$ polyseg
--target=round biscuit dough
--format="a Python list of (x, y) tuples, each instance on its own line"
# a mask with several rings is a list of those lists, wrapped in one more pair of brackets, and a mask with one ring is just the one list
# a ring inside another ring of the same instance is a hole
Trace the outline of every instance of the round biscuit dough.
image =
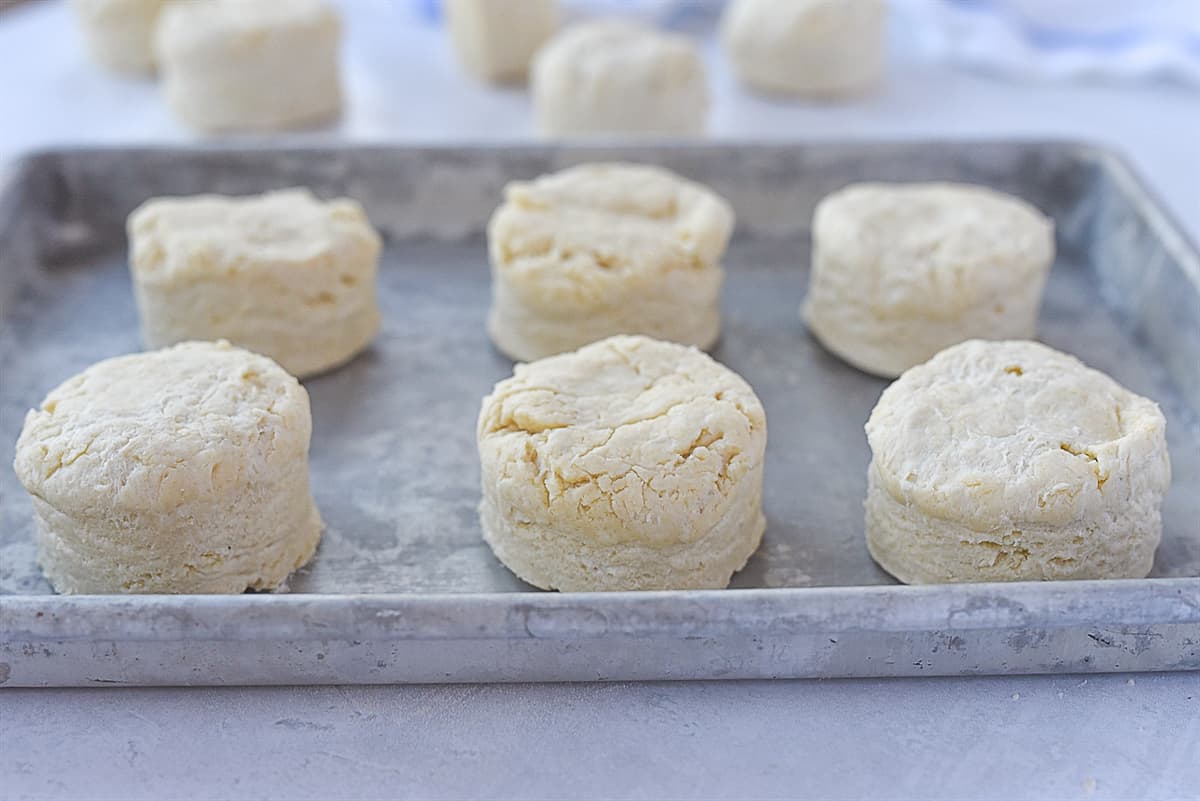
[(1072, 357), (1035, 342), (972, 340), (947, 349), (928, 362), (910, 370), (884, 392), (865, 427), (872, 452), (866, 504), (866, 540), (875, 562), (904, 583), (925, 583), (1068, 579), (1140, 578), (1149, 574), (1162, 529), (1160, 505), (1170, 482), (1170, 464), (1165, 437), (1165, 421), (1156, 404), (1129, 391)]
[(723, 588), (757, 548), (766, 525), (761, 506), (766, 423), (762, 405), (744, 379), (695, 349), (638, 336), (617, 336), (598, 342), (574, 352), (515, 367), (514, 377), (501, 381), (483, 402), (477, 432), (482, 472), (481, 520), (485, 539), (500, 560), (522, 579), (541, 588), (575, 591)]
[(460, 62), (470, 73), (481, 80), (499, 83), (525, 80), (534, 52), (556, 31), (559, 17), (558, 0), (447, 0), (445, 7), (448, 31)]
[(72, 0), (71, 4), (91, 57), (102, 66), (118, 72), (149, 75), (155, 71), (156, 63), (153, 46), (153, 35), (159, 14), (167, 0)]
[(887, 46), (887, 6), (885, 0), (732, 0), (722, 18), (721, 39), (733, 71), (740, 81), (753, 89), (770, 94), (792, 95), (831, 99), (859, 95), (877, 86), (882, 80), (886, 68)]
[(368, 345), (379, 329), (380, 317), (376, 297), (376, 279), (381, 241), (358, 202), (342, 198), (324, 203), (302, 188), (245, 197), (209, 195), (149, 200), (131, 214), (128, 223), (132, 275), (145, 346), (152, 349), (184, 341), (225, 339), (275, 360), (292, 374), (303, 378), (344, 364)]
[(487, 327), (495, 345), (515, 360), (531, 360), (571, 350), (615, 334), (641, 334), (707, 349), (716, 342), (720, 331), (721, 261), (735, 221), (729, 204), (707, 188), (659, 168), (617, 163), (579, 165), (529, 182), (513, 182), (505, 188), (505, 201), (492, 216), (488, 230), (493, 296)]
[(223, 343), (185, 343), (169, 349), (114, 358), (97, 363), (53, 389), (38, 408), (28, 413), (16, 447), (15, 472), (32, 498), (40, 566), (53, 587), (61, 593), (228, 593), (275, 588), (312, 556), (320, 537), (321, 521), (309, 490), (308, 457), (311, 423), (308, 395), (298, 382), (269, 359)]
[(973, 338), (998, 340), (1033, 338), (1045, 282), (1054, 257), (1054, 224), (1024, 201), (983, 187), (960, 184), (866, 184), (852, 185), (823, 199), (814, 213), (812, 272), (802, 312), (811, 332), (831, 351), (860, 370), (892, 378), (952, 345)]
[(674, 135), (701, 135), (705, 131), (709, 107), (707, 79), (702, 59), (693, 43), (684, 36), (660, 32), (628, 20), (603, 20), (574, 24), (555, 35), (536, 53), (531, 69), (531, 85), (536, 123), (542, 135), (563, 136), (598, 134)]
[(154, 45), (168, 106), (182, 122), (203, 132), (273, 131), (321, 125), (339, 116), (342, 103), (340, 76), (341, 21), (336, 11), (319, 0), (206, 0), (202, 2), (172, 2), (164, 8), (155, 35)]

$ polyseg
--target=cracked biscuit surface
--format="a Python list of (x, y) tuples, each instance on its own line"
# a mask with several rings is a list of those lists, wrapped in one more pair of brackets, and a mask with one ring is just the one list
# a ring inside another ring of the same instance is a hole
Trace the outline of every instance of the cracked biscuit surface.
[(28, 414), (16, 447), (15, 472), (33, 501), (39, 561), (53, 588), (64, 593), (229, 593), (274, 588), (313, 555), (321, 532), (321, 521), (309, 490), (308, 456), (311, 422), (308, 394), (299, 383), (268, 358), (222, 343), (185, 343), (168, 349), (104, 360), (62, 383)]
[(802, 312), (811, 332), (831, 351), (860, 370), (892, 378), (952, 345), (970, 339), (1021, 339), (1034, 337), (1044, 285), (1054, 257), (1054, 224), (1026, 202), (983, 187), (951, 183), (903, 184), (866, 183), (849, 186), (823, 199), (814, 213), (812, 273)]
[(1144, 577), (1149, 573), (1162, 528), (1160, 505), (1171, 479), (1164, 418), (1156, 404), (1123, 388), (1109, 377), (1052, 348), (1030, 341), (974, 341), (946, 349), (927, 363), (911, 369), (885, 391), (865, 427), (872, 452), (866, 508), (866, 536), (871, 555), (887, 571), (906, 583)]
[(505, 201), (492, 216), (488, 231), (493, 293), (487, 328), (498, 349), (517, 360), (531, 360), (568, 351), (615, 334), (640, 334), (707, 349), (716, 342), (720, 329), (719, 301), (724, 272), (720, 266), (735, 220), (729, 204), (707, 188), (659, 168), (636, 164), (600, 163), (579, 165), (529, 182), (513, 182), (506, 187)]
[(211, 195), (150, 199), (131, 214), (127, 225), (130, 248), (130, 264), (145, 346), (153, 349), (185, 341), (224, 339), (273, 359), (295, 376), (305, 377), (339, 366), (365, 348), (377, 333), (381, 321), (376, 298), (376, 278), (382, 241), (357, 202), (345, 198), (323, 202), (304, 189), (290, 189), (243, 197)]
[(542, 588), (569, 591), (705, 588), (724, 588), (758, 546), (766, 523), (761, 509), (766, 420), (760, 401), (742, 378), (695, 349), (638, 336), (616, 336), (566, 354), (519, 366), (484, 399), (476, 433), (482, 468), (481, 519), (485, 538), (500, 560), (524, 580)]

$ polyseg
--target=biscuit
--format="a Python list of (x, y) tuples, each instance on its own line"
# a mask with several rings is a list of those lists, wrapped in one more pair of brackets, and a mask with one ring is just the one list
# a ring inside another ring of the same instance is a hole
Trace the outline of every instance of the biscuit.
[(554, 36), (535, 55), (530, 77), (536, 123), (542, 135), (563, 136), (596, 134), (699, 135), (705, 131), (709, 105), (707, 79), (702, 59), (692, 42), (684, 36), (662, 33), (628, 20), (604, 20), (574, 24)]
[(202, 131), (272, 131), (323, 124), (337, 117), (341, 110), (340, 57), (341, 23), (336, 11), (317, 0), (206, 0), (202, 2), (175, 2), (165, 6), (156, 32), (154, 44), (168, 106), (183, 123)]
[(221, 343), (186, 343), (169, 349), (114, 358), (96, 364), (51, 390), (39, 408), (28, 413), (16, 447), (15, 472), (33, 501), (39, 561), (52, 586), (61, 593), (229, 593), (274, 588), (312, 556), (320, 536), (321, 521), (309, 489), (308, 460), (311, 420), (308, 395), (298, 382), (267, 358)]
[(766, 525), (761, 506), (766, 423), (762, 405), (744, 379), (695, 349), (638, 336), (617, 336), (570, 353), (515, 367), (514, 376), (499, 383), (483, 403), (476, 432), (482, 468), (481, 519), (484, 537), (499, 559), (522, 579), (540, 588), (570, 591), (723, 588), (757, 548)]
[(1156, 404), (1127, 390), (1102, 373), (1086, 367), (1075, 358), (1034, 342), (973, 340), (955, 346), (907, 372), (884, 392), (865, 427), (872, 452), (866, 508), (866, 533), (869, 550), (880, 566), (905, 583), (1124, 578), (1148, 575), (1162, 531), (1160, 505), (1170, 482), (1170, 464), (1165, 438), (1165, 421)]
[(880, 376), (893, 377), (951, 345), (973, 338), (998, 340), (1033, 338), (1045, 280), (1055, 255), (1053, 223), (1023, 201), (986, 188), (959, 184), (926, 184), (855, 184), (823, 199), (814, 213), (812, 271), (803, 313), (810, 330), (825, 347), (855, 367)]
[(735, 220), (727, 202), (706, 188), (659, 168), (628, 164), (586, 164), (528, 182), (514, 182), (505, 189), (505, 201), (491, 218), (488, 233), (494, 298), (487, 323), (492, 340), (500, 350), (516, 360), (531, 360), (567, 351), (615, 334), (641, 334), (703, 348), (712, 347), (720, 332), (719, 300), (724, 271), (720, 265)]
[(740, 81), (751, 88), (765, 93), (833, 99), (861, 94), (880, 83), (886, 68), (887, 40), (887, 7), (884, 0), (733, 0), (727, 8), (721, 23), (721, 39), (733, 71)]
[(554, 33), (558, 23), (558, 0), (447, 0), (445, 7), (448, 31), (460, 62), (471, 74), (484, 81), (500, 83), (524, 80), (534, 53)]
[(202, 196), (151, 199), (132, 213), (128, 221), (131, 270), (145, 345), (152, 349), (183, 341), (224, 339), (273, 359), (295, 376), (306, 377), (343, 364), (367, 346), (378, 331), (380, 320), (376, 299), (376, 278), (381, 241), (358, 203), (344, 198), (324, 203), (302, 188), (246, 197)]
[(72, 0), (71, 4), (89, 53), (94, 61), (111, 70), (135, 74), (152, 74), (156, 65), (153, 46), (153, 35), (160, 12), (166, 0)]

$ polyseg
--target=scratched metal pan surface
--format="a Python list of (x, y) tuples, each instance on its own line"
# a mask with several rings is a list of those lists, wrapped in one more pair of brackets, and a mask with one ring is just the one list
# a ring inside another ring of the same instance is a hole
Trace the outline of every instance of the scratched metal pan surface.
[[(1195, 251), (1118, 158), (1095, 148), (1065, 143), (953, 143), (843, 144), (265, 150), (71, 150), (38, 153), (12, 167), (0, 207), (0, 655), (0, 684), (28, 685), (321, 683), (918, 675), (1195, 669), (1200, 666), (1200, 273)], [(515, 579), (484, 547), (475, 512), (480, 489), (473, 428), (481, 397), (513, 367), (490, 346), (483, 327), (490, 289), (483, 230), (505, 183), (599, 157), (661, 164), (711, 185), (734, 203), (740, 222), (727, 258), (723, 338), (713, 355), (746, 377), (762, 398), (770, 421), (764, 502), (768, 525), (763, 545), (727, 591), (593, 595), (541, 593)], [(380, 279), (384, 329), (369, 351), (338, 372), (308, 381), (315, 422), (312, 456), (313, 488), (328, 527), (315, 557), (283, 593), (231, 596), (64, 597), (53, 595), (36, 566), (30, 503), (8, 467), (24, 412), (60, 381), (99, 359), (140, 349), (122, 231), (126, 213), (149, 196), (204, 192), (249, 193), (293, 184), (360, 199), (387, 240)], [(1057, 219), (1060, 254), (1046, 292), (1040, 336), (1160, 403), (1167, 417), (1175, 480), (1164, 505), (1165, 533), (1151, 579), (1109, 582), (901, 587), (872, 563), (864, 546), (862, 505), (869, 454), (861, 426), (885, 385), (828, 355), (804, 332), (797, 311), (806, 286), (811, 211), (822, 196), (854, 180), (950, 179), (991, 185), (1026, 198)]]

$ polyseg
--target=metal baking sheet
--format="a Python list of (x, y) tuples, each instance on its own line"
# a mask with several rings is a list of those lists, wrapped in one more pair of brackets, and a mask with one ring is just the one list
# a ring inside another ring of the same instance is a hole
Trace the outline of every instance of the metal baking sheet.
[[(38, 153), (15, 165), (0, 204), (0, 490), (0, 684), (33, 685), (414, 682), (896, 675), (1198, 669), (1200, 660), (1200, 275), (1196, 253), (1117, 157), (1096, 148), (1064, 143), (942, 143), (886, 144), (304, 149), (75, 150)], [(518, 581), (493, 558), (480, 537), (474, 423), (480, 399), (513, 365), (490, 347), (483, 325), (490, 289), (482, 230), (504, 183), (599, 157), (661, 164), (711, 185), (734, 202), (740, 223), (728, 255), (723, 337), (714, 355), (746, 377), (764, 401), (770, 423), (764, 503), (769, 524), (762, 547), (727, 591), (593, 595), (542, 593)], [(208, 192), (245, 193), (292, 185), (359, 198), (387, 240), (380, 278), (385, 327), (372, 349), (342, 370), (307, 382), (313, 408), (312, 476), (327, 529), (315, 558), (282, 593), (232, 596), (61, 597), (53, 595), (36, 567), (29, 502), (8, 467), (24, 412), (61, 380), (99, 359), (136, 350), (140, 346), (124, 251), (124, 215), (150, 195)], [(825, 193), (862, 179), (950, 179), (984, 183), (1023, 196), (1057, 219), (1060, 255), (1047, 289), (1040, 336), (1160, 403), (1166, 415), (1175, 479), (1164, 506), (1165, 534), (1150, 580), (902, 588), (871, 562), (863, 540), (862, 504), (869, 453), (861, 426), (886, 383), (839, 363), (805, 334), (797, 312), (806, 285), (811, 211)]]

